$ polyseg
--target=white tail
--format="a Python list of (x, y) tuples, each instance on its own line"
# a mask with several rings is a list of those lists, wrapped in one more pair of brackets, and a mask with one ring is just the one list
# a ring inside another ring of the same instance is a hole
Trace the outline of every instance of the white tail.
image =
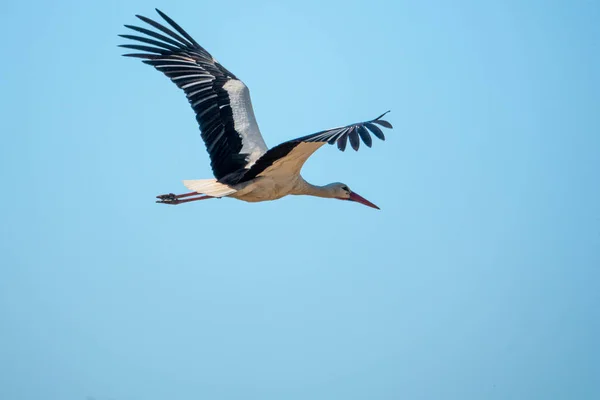
[(184, 180), (183, 182), (186, 187), (190, 190), (210, 196), (215, 197), (223, 197), (232, 194), (236, 192), (236, 190), (224, 184), (220, 183), (215, 179), (204, 179), (200, 180)]

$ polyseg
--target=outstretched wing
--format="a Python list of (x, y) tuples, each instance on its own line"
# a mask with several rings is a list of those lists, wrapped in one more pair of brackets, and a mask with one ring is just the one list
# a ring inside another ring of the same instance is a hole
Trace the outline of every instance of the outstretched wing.
[(253, 166), (242, 174), (234, 174), (224, 179), (224, 183), (232, 184), (246, 182), (258, 177), (270, 174), (299, 174), (304, 163), (313, 153), (326, 143), (336, 144), (339, 150), (344, 151), (348, 141), (354, 150), (358, 151), (361, 141), (370, 148), (372, 145), (371, 133), (381, 140), (385, 140), (385, 136), (379, 126), (392, 129), (392, 125), (387, 121), (381, 119), (388, 111), (375, 119), (368, 121), (331, 129), (319, 132), (282, 143), (267, 151), (263, 156), (259, 158)]
[(142, 52), (124, 56), (142, 58), (144, 63), (151, 65), (171, 79), (179, 88), (183, 89), (196, 115), (196, 119), (200, 127), (201, 135), (211, 159), (211, 167), (216, 178), (220, 179), (234, 172), (248, 168), (256, 162), (268, 149), (259, 130), (254, 114), (248, 88), (229, 71), (220, 64), (186, 32), (169, 17), (157, 9), (158, 13), (176, 32), (148, 18), (137, 15), (139, 19), (162, 33), (136, 26), (126, 25), (124, 26), (144, 35), (119, 35), (123, 37), (143, 44), (126, 44), (120, 46)]

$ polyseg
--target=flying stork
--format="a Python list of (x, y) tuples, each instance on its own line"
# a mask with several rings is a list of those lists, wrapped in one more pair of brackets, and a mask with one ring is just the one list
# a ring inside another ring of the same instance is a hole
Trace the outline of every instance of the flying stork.
[(386, 140), (379, 126), (392, 129), (391, 123), (381, 119), (386, 113), (372, 120), (322, 131), (285, 142), (269, 149), (260, 133), (254, 114), (248, 89), (243, 82), (218, 62), (184, 30), (160, 10), (155, 10), (170, 25), (171, 29), (143, 16), (137, 15), (139, 19), (158, 31), (131, 25), (124, 26), (143, 35), (118, 35), (143, 44), (125, 44), (119, 46), (142, 52), (123, 55), (139, 58), (167, 76), (184, 92), (195, 113), (210, 159), (215, 179), (185, 180), (184, 185), (193, 192), (179, 195), (171, 193), (157, 196), (159, 203), (175, 205), (204, 199), (230, 197), (249, 202), (258, 202), (278, 199), (288, 195), (307, 195), (353, 201), (374, 208), (378, 207), (351, 190), (344, 183), (333, 183), (323, 186), (311, 185), (300, 174), (303, 164), (314, 152), (325, 144), (336, 144), (339, 150), (344, 151), (348, 141), (353, 149), (357, 152), (361, 141), (370, 148), (372, 144), (371, 133), (381, 140)]

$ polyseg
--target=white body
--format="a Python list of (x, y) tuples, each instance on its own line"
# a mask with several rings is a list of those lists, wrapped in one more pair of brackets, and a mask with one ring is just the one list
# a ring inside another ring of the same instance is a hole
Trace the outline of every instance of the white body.
[(325, 143), (301, 143), (288, 154), (263, 171), (258, 177), (250, 181), (231, 186), (220, 183), (215, 179), (197, 180), (190, 180), (184, 181), (184, 185), (191, 190), (214, 197), (230, 197), (249, 202), (257, 202), (275, 200), (288, 195), (311, 195), (321, 197), (331, 197), (344, 196), (343, 192), (339, 193), (334, 189), (338, 184), (327, 185), (322, 187), (309, 184), (300, 176), (300, 171), (305, 161), (319, 148)]
[(276, 200), (289, 195), (308, 195), (327, 198), (338, 198), (345, 199), (349, 197), (349, 192), (341, 187), (346, 186), (338, 182), (323, 186), (316, 186), (307, 182), (299, 175), (292, 176), (272, 175), (259, 177), (251, 181), (236, 185), (230, 186), (217, 182), (216, 179), (194, 180), (188, 180), (184, 181), (184, 185), (188, 188), (202, 194), (217, 198), (226, 197), (230, 197), (248, 202), (258, 202)]
[(249, 202), (257, 202), (274, 200), (279, 199), (287, 195), (293, 194), (297, 195), (306, 194), (308, 183), (299, 175), (291, 177), (269, 176), (260, 177), (246, 183), (241, 184), (235, 193), (231, 194), (230, 197)]

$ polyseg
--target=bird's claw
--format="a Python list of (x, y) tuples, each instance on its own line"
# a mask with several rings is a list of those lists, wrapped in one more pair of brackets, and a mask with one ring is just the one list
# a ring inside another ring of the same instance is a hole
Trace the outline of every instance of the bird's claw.
[(173, 201), (177, 200), (177, 196), (175, 194), (171, 193), (167, 194), (161, 195), (159, 195), (155, 197), (163, 201)]
[(159, 195), (155, 197), (160, 199), (156, 201), (156, 203), (167, 204), (179, 204), (178, 199), (176, 195), (172, 193), (168, 193), (170, 194)]
[(180, 202), (182, 201), (176, 199), (174, 200), (158, 200), (155, 202), (161, 204), (176, 205), (182, 203)]

